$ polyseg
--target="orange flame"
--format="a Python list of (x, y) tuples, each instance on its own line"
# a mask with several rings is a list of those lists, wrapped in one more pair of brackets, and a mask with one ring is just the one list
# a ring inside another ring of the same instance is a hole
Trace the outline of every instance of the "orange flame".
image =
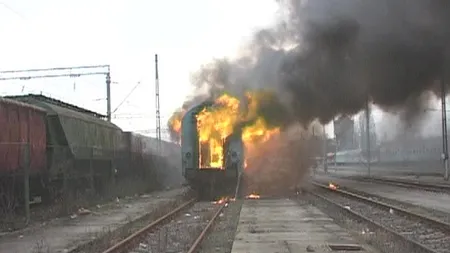
[(184, 110), (178, 110), (173, 114), (169, 120), (168, 124), (171, 129), (177, 134), (177, 141), (180, 145), (180, 139), (181, 127), (182, 125), (181, 120), (185, 112)]
[[(242, 138), (246, 149), (254, 148), (258, 144), (265, 142), (272, 136), (279, 133), (280, 129), (276, 127), (268, 127), (263, 117), (258, 117), (258, 108), (262, 100), (264, 100), (267, 93), (261, 92), (247, 92), (246, 96), (249, 102), (246, 108), (240, 108), (243, 106), (238, 99), (227, 94), (222, 95), (214, 101), (217, 106), (205, 108), (196, 115), (200, 146), (199, 148), (200, 158), (200, 168), (216, 168), (223, 169), (223, 145), (226, 137), (233, 133), (234, 127), (240, 123), (245, 122), (252, 118), (251, 124), (245, 126), (242, 130)], [(169, 125), (171, 129), (180, 135), (181, 127), (181, 121), (184, 111), (176, 111), (169, 121)], [(244, 167), (247, 167), (247, 161), (244, 160)]]
[(333, 190), (337, 190), (338, 186), (337, 188), (337, 185), (336, 185), (331, 182), (329, 182), (329, 188)]
[(226, 197), (222, 197), (217, 200), (212, 202), (214, 204), (223, 204), (223, 203), (235, 201), (235, 198)]
[(260, 199), (260, 195), (253, 193), (247, 196), (245, 197), (248, 199)]
[[(201, 144), (199, 153), (202, 156), (209, 153), (209, 157), (200, 157), (200, 167), (222, 168), (223, 164), (223, 145), (225, 138), (233, 132), (233, 129), (239, 119), (239, 100), (226, 94), (218, 98), (215, 102), (220, 107), (208, 108), (203, 109), (196, 117), (199, 136), (199, 140)], [(208, 152), (203, 152), (205, 148)]]
[(271, 136), (272, 136), (279, 133), (279, 128), (269, 129), (268, 128), (263, 118), (258, 118), (254, 124), (246, 127), (244, 129), (242, 136), (244, 143), (247, 145), (265, 142), (269, 140)]

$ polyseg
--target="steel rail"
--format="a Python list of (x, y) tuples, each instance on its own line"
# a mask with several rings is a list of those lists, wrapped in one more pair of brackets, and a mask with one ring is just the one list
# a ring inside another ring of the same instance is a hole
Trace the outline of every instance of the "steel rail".
[(355, 219), (365, 222), (369, 224), (377, 229), (382, 230), (388, 234), (393, 238), (395, 238), (404, 242), (409, 246), (410, 252), (419, 252), (436, 253), (438, 252), (420, 243), (410, 239), (399, 233), (371, 219), (365, 216), (347, 208), (344, 206), (326, 197), (308, 190), (307, 190), (309, 194), (313, 195), (338, 208), (345, 212)]
[(450, 224), (443, 221), (438, 220), (434, 218), (422, 215), (405, 209), (397, 206), (392, 205), (376, 200), (354, 193), (340, 189), (330, 189), (329, 187), (317, 182), (311, 182), (314, 186), (329, 190), (330, 191), (335, 192), (351, 197), (355, 199), (361, 200), (367, 203), (375, 205), (383, 208), (389, 210), (391, 209), (397, 212), (407, 216), (411, 216), (418, 220), (425, 221), (429, 224), (440, 228), (449, 232), (450, 232)]
[(367, 177), (363, 177), (361, 178), (357, 178), (360, 180), (369, 182), (382, 183), (390, 185), (399, 186), (407, 188), (412, 188), (436, 192), (450, 192), (450, 185), (440, 184), (436, 184), (422, 183), (413, 181), (401, 180), (390, 179), (386, 178), (374, 177), (365, 178)]
[(104, 253), (110, 253), (123, 252), (130, 248), (134, 247), (136, 241), (137, 241), (143, 236), (153, 229), (158, 225), (172, 217), (178, 213), (182, 210), (196, 202), (197, 200), (194, 198), (184, 203), (163, 216), (152, 222), (148, 225), (141, 229), (124, 239), (119, 242), (103, 252)]
[(216, 212), (212, 218), (208, 223), (196, 240), (194, 242), (188, 251), (188, 253), (193, 253), (197, 251), (199, 246), (207, 234), (208, 231), (216, 220), (219, 215), (222, 211), (228, 202), (227, 202), (223, 204), (222, 204), (218, 210)]

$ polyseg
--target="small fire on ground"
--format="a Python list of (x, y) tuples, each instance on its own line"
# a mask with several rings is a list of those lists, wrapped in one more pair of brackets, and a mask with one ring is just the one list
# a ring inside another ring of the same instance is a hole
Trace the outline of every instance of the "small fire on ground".
[(338, 186), (337, 185), (332, 183), (333, 182), (329, 182), (329, 183), (328, 187), (333, 190), (337, 190)]
[(222, 197), (217, 200), (212, 202), (214, 204), (222, 204), (228, 202), (235, 201), (235, 198), (226, 197)]
[(256, 194), (257, 193), (253, 193), (245, 197), (248, 199), (260, 199), (260, 195)]

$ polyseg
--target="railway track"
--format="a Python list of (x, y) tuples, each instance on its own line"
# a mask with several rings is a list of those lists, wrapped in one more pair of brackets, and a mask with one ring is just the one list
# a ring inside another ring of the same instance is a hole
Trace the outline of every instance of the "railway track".
[(450, 224), (441, 221), (430, 217), (412, 212), (397, 206), (385, 203), (351, 192), (338, 189), (332, 189), (327, 185), (314, 182), (312, 184), (316, 187), (317, 191), (309, 191), (309, 193), (333, 206), (338, 208), (353, 218), (364, 222), (368, 224), (372, 227), (389, 235), (390, 238), (396, 238), (396, 243), (400, 242), (412, 252), (420, 252), (437, 253), (450, 252)]
[(225, 206), (227, 206), (227, 201), (222, 201), (217, 203), (207, 202), (198, 202), (197, 199), (191, 199), (155, 221), (104, 251), (102, 253), (123, 253), (164, 252), (185, 252), (192, 253), (197, 251), (202, 241), (206, 236), (209, 230), (217, 219)]
[(419, 182), (403, 180), (398, 180), (386, 178), (378, 177), (366, 177), (357, 176), (353, 177), (340, 177), (342, 178), (361, 181), (367, 182), (371, 182), (384, 184), (396, 186), (407, 188), (411, 188), (416, 189), (429, 191), (436, 192), (443, 192), (450, 193), (450, 185), (446, 184), (435, 184)]

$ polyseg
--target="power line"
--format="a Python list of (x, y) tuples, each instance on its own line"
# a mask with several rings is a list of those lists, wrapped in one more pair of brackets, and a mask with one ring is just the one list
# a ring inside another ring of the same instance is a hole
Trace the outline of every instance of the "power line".
[[(0, 71), (0, 75), (5, 74), (15, 74), (15, 75), (7, 77), (0, 76), (0, 81), (11, 80), (27, 80), (39, 78), (46, 78), (69, 77), (75, 77), (93, 75), (105, 75), (106, 79), (106, 85), (107, 107), (107, 117), (108, 121), (111, 121), (111, 93), (110, 86), (111, 84), (110, 67), (109, 65), (94, 65), (92, 66), (84, 66), (66, 67), (62, 67), (38, 69), (12, 70)], [(81, 72), (74, 73), (54, 74), (28, 74), (31, 72), (39, 72), (50, 71), (48, 72), (63, 70), (69, 70), (94, 69), (98, 68), (102, 68), (105, 69), (101, 71)]]
[(125, 97), (119, 104), (112, 113), (115, 113), (122, 105), (134, 91), (140, 84), (141, 82), (139, 81), (133, 88)]
[[(11, 80), (28, 80), (32, 79), (51, 78), (65, 77), (69, 77), (73, 78), (82, 76), (99, 75), (105, 75), (108, 73), (103, 71), (101, 72), (92, 72), (86, 73), (66, 74), (58, 74), (38, 75), (19, 76), (7, 77), (0, 77), (0, 81)], [(5, 73), (7, 73), (1, 70), (0, 74)], [(16, 72), (7, 72), (9, 73), (14, 73)], [(22, 72), (18, 72), (16, 73), (21, 73)]]
[(85, 66), (65, 67), (44, 68), (36, 69), (13, 70), (0, 71), (1, 74), (12, 73), (39, 72), (51, 71), (68, 70), (90, 69), (106, 68), (108, 72), (110, 69), (110, 65), (85, 65)]
[(5, 8), (15, 14), (20, 17), (20, 18), (25, 20), (25, 17), (21, 14), (15, 10), (5, 3), (4, 2), (0, 2), (0, 5), (4, 6)]
[[(142, 130), (135, 130), (133, 131), (140, 132), (145, 132), (154, 133), (159, 130), (155, 129), (144, 129)], [(170, 130), (166, 128), (161, 129), (162, 132), (170, 132)]]
[[(137, 117), (146, 118), (150, 118), (155, 116), (154, 114), (136, 113), (114, 113), (113, 115), (116, 117)], [(161, 119), (168, 119), (171, 117), (167, 116), (162, 116)]]
[(148, 116), (128, 116), (114, 115), (113, 113), (112, 118), (117, 119), (148, 119), (152, 117)]

